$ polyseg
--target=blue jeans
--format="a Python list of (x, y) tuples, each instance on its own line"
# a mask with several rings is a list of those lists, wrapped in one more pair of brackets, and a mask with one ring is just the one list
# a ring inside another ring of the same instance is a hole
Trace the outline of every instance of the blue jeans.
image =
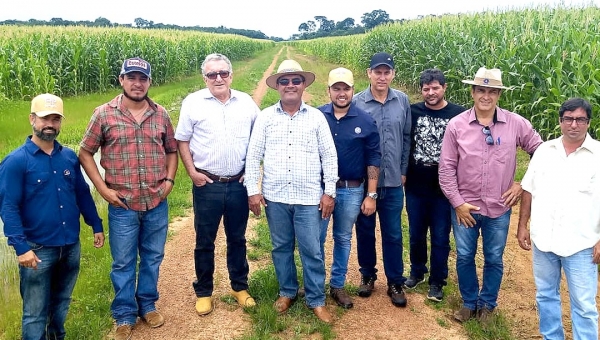
[[(457, 223), (456, 212), (452, 210), (452, 223), (456, 245), (457, 255), (457, 260), (456, 264), (459, 288), (463, 301), (463, 306), (472, 310), (485, 308), (494, 309), (497, 305), (497, 299), (503, 275), (503, 255), (508, 233), (511, 209), (497, 218), (491, 218), (477, 214), (471, 214), (476, 222), (475, 226), (468, 228)], [(476, 271), (475, 258), (478, 240), (481, 232), (484, 261), (482, 286), (480, 290), (478, 277)]]
[[(403, 285), (406, 279), (403, 275), (404, 268), (403, 263), (403, 251), (402, 236), (401, 215), (404, 203), (404, 197), (403, 188), (401, 187), (383, 187), (377, 189), (378, 195), (376, 212), (379, 216), (382, 242), (383, 262), (388, 285), (395, 284)], [(361, 274), (366, 277), (377, 277), (375, 240), (376, 214), (366, 216), (362, 213), (358, 216), (356, 224), (357, 252), (360, 269)]]
[(272, 257), (279, 285), (279, 296), (295, 299), (299, 287), (298, 283), (296, 266), (294, 260), (295, 239), (297, 240), (303, 271), (306, 303), (310, 309), (325, 305), (325, 268), (320, 249), (320, 239), (321, 213), (316, 205), (296, 205), (267, 201), (265, 209), (273, 246)]
[(213, 182), (200, 187), (192, 186), (194, 209), (194, 225), (196, 233), (196, 242), (194, 253), (196, 280), (193, 285), (197, 297), (210, 297), (213, 292), (213, 277), (215, 265), (214, 252), (216, 235), (222, 217), (227, 245), (227, 265), (232, 289), (236, 291), (247, 290), (249, 268), (246, 256), (247, 251), (245, 234), (249, 215), (248, 197), (246, 189), (241, 182), (235, 181), (227, 183)]
[(431, 246), (431, 251), (429, 262), (431, 271), (429, 277), (429, 284), (442, 285), (446, 285), (446, 280), (448, 276), (448, 258), (450, 250), (451, 215), (452, 208), (447, 198), (436, 194), (419, 193), (406, 189), (406, 208), (409, 224), (411, 270), (410, 275), (421, 279), (428, 272), (427, 263), (427, 233), (430, 232)]
[(551, 252), (543, 252), (533, 245), (533, 261), (534, 277), (537, 290), (536, 295), (536, 300), (538, 307), (540, 323), (539, 330), (544, 339), (559, 340), (565, 340), (562, 319), (560, 291), (561, 273), (561, 268), (564, 270), (569, 292), (573, 336), (573, 340), (598, 340), (598, 313), (595, 296), (597, 292), (598, 268), (592, 261), (593, 248), (588, 248), (566, 257), (559, 256)]
[[(333, 260), (331, 268), (330, 288), (343, 288), (345, 283), (351, 246), (352, 233), (354, 224), (360, 211), (364, 196), (364, 189), (362, 183), (360, 187), (350, 188), (337, 188), (334, 211), (332, 215), (333, 221), (332, 231), (334, 240), (333, 253)], [(330, 217), (321, 221), (321, 254), (325, 257), (324, 247)]]
[[(118, 325), (134, 325), (138, 316), (142, 316), (156, 309), (155, 304), (159, 297), (157, 286), (159, 273), (159, 268), (164, 256), (164, 246), (166, 241), (168, 225), (168, 207), (167, 200), (163, 200), (157, 207), (147, 211), (137, 211), (109, 205), (108, 211), (110, 248), (113, 261), (110, 275), (115, 293), (114, 299), (111, 305), (111, 312)], [(139, 256), (139, 272), (136, 279), (136, 268)]]
[(20, 292), (23, 302), (22, 331), (22, 340), (55, 339), (64, 339), (66, 334), (64, 326), (72, 294), (80, 268), (80, 243), (58, 247), (48, 247), (28, 242), (31, 248), (40, 260), (36, 269), (19, 266), (20, 282)]

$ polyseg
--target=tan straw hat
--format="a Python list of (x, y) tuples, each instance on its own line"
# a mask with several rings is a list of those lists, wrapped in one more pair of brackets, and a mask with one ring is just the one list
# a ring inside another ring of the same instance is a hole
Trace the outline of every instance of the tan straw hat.
[(503, 86), (502, 80), (501, 78), (502, 74), (500, 70), (496, 68), (490, 69), (484, 68), (486, 67), (481, 67), (476, 73), (473, 80), (462, 80), (463, 83), (467, 84), (493, 88), (504, 89), (510, 89), (507, 87)]
[(268, 77), (266, 80), (267, 85), (275, 90), (277, 87), (277, 80), (282, 76), (288, 74), (296, 74), (300, 75), (304, 77), (306, 86), (310, 85), (314, 82), (315, 78), (315, 74), (311, 72), (305, 71), (304, 72), (302, 68), (299, 63), (293, 60), (284, 60), (280, 65), (276, 73)]

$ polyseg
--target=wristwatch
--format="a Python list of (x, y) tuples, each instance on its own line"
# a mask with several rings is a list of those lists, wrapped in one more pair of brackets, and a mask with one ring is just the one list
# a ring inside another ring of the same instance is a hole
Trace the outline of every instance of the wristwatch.
[(325, 193), (325, 195), (331, 197), (333, 199), (337, 198), (336, 197), (336, 192), (333, 192), (333, 194), (329, 194)]
[(378, 194), (375, 192), (369, 192), (368, 191), (367, 196), (375, 200), (378, 198)]

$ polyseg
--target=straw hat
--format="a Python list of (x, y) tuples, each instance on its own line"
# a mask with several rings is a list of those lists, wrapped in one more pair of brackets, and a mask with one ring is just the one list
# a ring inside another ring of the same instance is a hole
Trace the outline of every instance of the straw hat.
[(501, 76), (502, 74), (500, 70), (496, 68), (490, 69), (484, 68), (486, 67), (481, 67), (476, 73), (473, 80), (462, 80), (463, 83), (467, 84), (493, 88), (504, 89), (510, 89), (507, 87), (503, 86)]
[(304, 72), (302, 68), (299, 63), (293, 60), (284, 60), (280, 65), (276, 73), (268, 77), (266, 80), (267, 85), (275, 90), (277, 87), (277, 79), (282, 76), (288, 74), (296, 74), (300, 75), (305, 78), (305, 82), (306, 86), (310, 85), (314, 82), (315, 78), (315, 74), (311, 72), (305, 71)]

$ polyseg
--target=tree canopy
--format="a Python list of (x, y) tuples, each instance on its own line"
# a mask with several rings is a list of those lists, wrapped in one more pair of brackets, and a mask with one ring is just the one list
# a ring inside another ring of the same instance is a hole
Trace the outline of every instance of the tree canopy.
[(298, 27), (299, 34), (294, 35), (291, 39), (310, 39), (328, 36), (336, 36), (357, 34), (364, 33), (367, 29), (371, 29), (379, 25), (395, 21), (390, 19), (389, 14), (384, 10), (378, 9), (362, 15), (361, 20), (362, 25), (356, 24), (354, 19), (349, 17), (337, 22), (330, 20), (324, 16), (315, 16), (313, 20), (301, 23)]

